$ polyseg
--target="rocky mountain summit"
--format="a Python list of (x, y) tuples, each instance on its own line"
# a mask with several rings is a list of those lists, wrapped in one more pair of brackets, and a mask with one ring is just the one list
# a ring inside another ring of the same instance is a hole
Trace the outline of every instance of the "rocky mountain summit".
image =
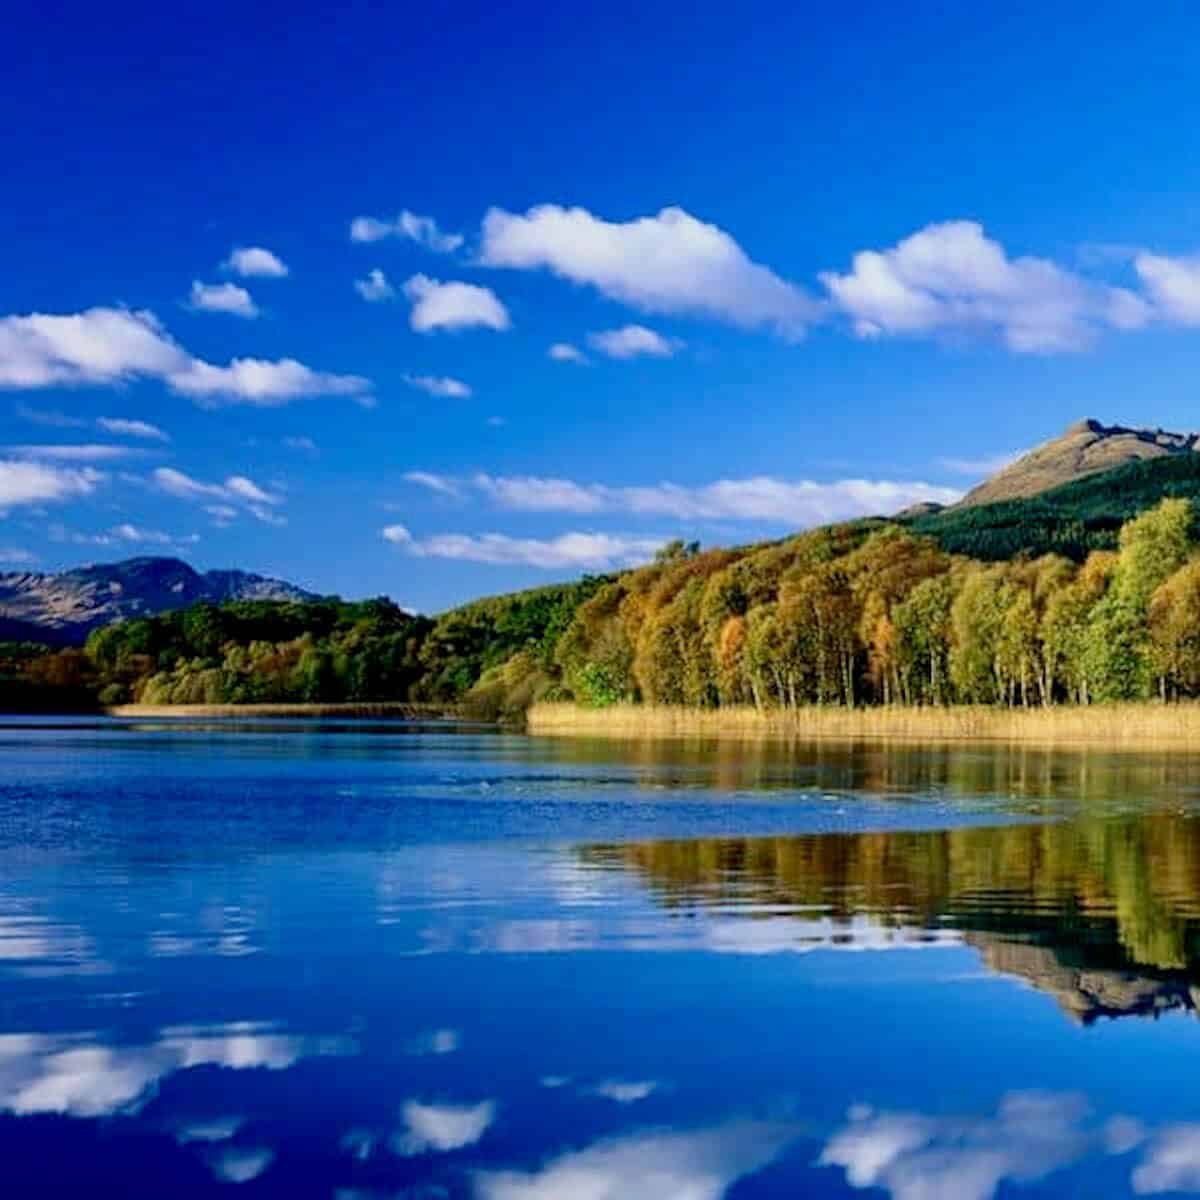
[(964, 507), (1033, 496), (1072, 481), (1135, 461), (1192, 453), (1200, 449), (1200, 434), (1104, 425), (1097, 420), (1085, 419), (1070, 426), (1062, 435), (1031, 450), (970, 491), (957, 506)]
[(184, 608), (200, 601), (219, 603), (229, 600), (316, 600), (315, 594), (281, 580), (237, 570), (217, 570), (200, 573), (181, 560), (163, 557), (138, 557), (115, 563), (90, 565), (56, 574), (25, 572), (0, 574), (0, 640), (36, 640), (68, 645), (81, 642), (92, 629), (117, 620)]

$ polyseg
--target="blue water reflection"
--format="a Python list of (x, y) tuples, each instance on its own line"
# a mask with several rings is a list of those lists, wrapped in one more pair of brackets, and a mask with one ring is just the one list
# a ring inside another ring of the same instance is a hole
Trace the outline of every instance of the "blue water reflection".
[(8, 1195), (432, 1197), (700, 1200), (778, 1196), (983, 1200), (998, 1196), (1124, 1196), (1200, 1192), (1200, 1022), (1200, 841), (1193, 784), (1195, 762), (1030, 752), (567, 744), (487, 734), (333, 726), (269, 728), (52, 722), (0, 728), (0, 1179)]

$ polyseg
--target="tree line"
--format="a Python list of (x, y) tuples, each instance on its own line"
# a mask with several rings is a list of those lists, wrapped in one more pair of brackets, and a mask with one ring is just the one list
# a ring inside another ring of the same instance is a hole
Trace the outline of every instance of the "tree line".
[(122, 622), (94, 632), (83, 649), (54, 652), (26, 644), (0, 645), (0, 702), (7, 708), (75, 707), (86, 697), (97, 704), (410, 701), (447, 705), (487, 718), (516, 716), (537, 699), (572, 699), (595, 707), (625, 701), (710, 707), (893, 704), (1047, 705), (1200, 696), (1200, 549), (1195, 506), (1188, 498), (1170, 498), (1123, 524), (1112, 550), (1094, 550), (1079, 562), (1054, 552), (991, 563), (957, 554), (902, 525), (877, 519), (827, 527), (776, 542), (707, 551), (678, 541), (638, 570), (480, 600), (432, 618), (409, 613), (389, 601), (232, 602)]

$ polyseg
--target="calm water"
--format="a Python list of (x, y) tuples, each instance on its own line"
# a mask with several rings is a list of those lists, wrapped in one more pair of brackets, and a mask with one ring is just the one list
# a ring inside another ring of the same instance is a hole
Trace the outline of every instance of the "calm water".
[(923, 1200), (1200, 1194), (1200, 758), (952, 749), (860, 749), (547, 741), (437, 727), (8, 721), (0, 726), (0, 1196), (475, 1198), (482, 1200), (740, 1200), (767, 1196)]

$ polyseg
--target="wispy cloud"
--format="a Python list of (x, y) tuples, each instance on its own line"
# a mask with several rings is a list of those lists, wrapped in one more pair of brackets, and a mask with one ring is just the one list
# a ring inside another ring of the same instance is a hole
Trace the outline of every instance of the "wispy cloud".
[(504, 508), (517, 511), (586, 514), (610, 512), (691, 520), (697, 519), (761, 521), (798, 527), (817, 523), (893, 513), (923, 500), (947, 504), (962, 498), (961, 490), (919, 481), (845, 479), (826, 483), (807, 480), (792, 481), (769, 477), (723, 480), (695, 487), (665, 482), (642, 486), (617, 486), (587, 483), (553, 477), (476, 475), (462, 478), (415, 471), (404, 477), (410, 482), (449, 494), (478, 494)]
[(465, 561), (497, 565), (520, 565), (548, 569), (571, 568), (607, 568), (619, 565), (631, 565), (648, 561), (667, 539), (614, 535), (596, 532), (571, 532), (549, 539), (514, 538), (497, 532), (478, 535), (443, 534), (417, 540), (405, 526), (397, 524), (382, 529), (383, 538), (416, 557)]
[(382, 219), (366, 216), (354, 218), (350, 226), (350, 237), (353, 242), (370, 243), (393, 237), (413, 241), (436, 253), (449, 253), (459, 248), (464, 242), (462, 235), (442, 231), (432, 217), (418, 215), (404, 209), (393, 219)]
[(364, 399), (371, 387), (363, 377), (319, 372), (293, 359), (269, 360), (239, 358), (222, 367), (191, 356), (172, 338), (151, 312), (99, 307), (73, 314), (61, 315), (34, 314), (0, 318), (0, 388), (25, 389), (89, 385), (116, 385), (138, 378), (152, 378), (208, 407), (230, 402), (273, 407), (303, 396), (342, 395)]
[(0, 461), (0, 514), (14, 506), (59, 502), (90, 495), (104, 478), (103, 474), (89, 467), (79, 468), (67, 468), (34, 461)]
[(289, 273), (289, 269), (279, 257), (269, 250), (262, 247), (235, 247), (223, 264), (224, 268), (244, 277), (258, 277), (277, 278), (286, 277)]
[(965, 458), (945, 457), (937, 459), (937, 465), (949, 472), (974, 478), (979, 478), (989, 476), (1009, 466), (1028, 451), (1021, 450), (1003, 454), (973, 458)]
[(281, 440), (286, 448), (314, 455), (320, 452), (317, 443), (309, 436), (286, 436)]
[(286, 523), (286, 518), (272, 509), (285, 503), (283, 496), (262, 487), (246, 476), (232, 474), (222, 482), (208, 482), (197, 479), (173, 468), (159, 467), (152, 473), (152, 481), (160, 491), (178, 498), (204, 504), (205, 510), (220, 525), (227, 525), (241, 509), (265, 524), (279, 525)]
[(24, 458), (70, 462), (104, 462), (140, 456), (148, 452), (139, 448), (106, 444), (38, 444), (34, 445), (17, 445), (4, 448), (5, 453)]
[(363, 299), (371, 303), (376, 303), (392, 299), (396, 294), (395, 289), (387, 279), (383, 271), (379, 267), (369, 271), (367, 276), (362, 279), (356, 279), (353, 284), (354, 288)]
[(193, 280), (189, 297), (189, 307), (196, 311), (218, 312), (230, 314), (249, 319), (256, 318), (259, 314), (259, 309), (246, 289), (230, 282), (215, 284), (207, 284), (197, 280)]
[(488, 328), (497, 331), (507, 331), (511, 326), (511, 319), (506, 308), (491, 289), (458, 281), (444, 282), (418, 273), (409, 278), (403, 286), (404, 296), (413, 304), (409, 323), (416, 332), (428, 333), (440, 329), (451, 331), (474, 327)]
[(473, 394), (470, 385), (451, 377), (424, 375), (405, 375), (404, 380), (409, 386), (426, 392), (434, 396), (446, 398), (468, 398)]
[(0, 564), (9, 565), (29, 565), (38, 561), (38, 556), (27, 549), (10, 546), (0, 546)]
[(559, 342), (551, 345), (547, 352), (548, 357), (556, 361), (573, 363), (581, 365), (588, 363), (587, 356), (571, 343)]
[(798, 337), (820, 314), (820, 305), (806, 291), (752, 260), (727, 232), (676, 207), (627, 222), (609, 222), (582, 208), (542, 204), (521, 215), (493, 207), (484, 217), (480, 258), (485, 265), (528, 270), (544, 269), (573, 282), (592, 286), (606, 296), (648, 313), (705, 316), (743, 327), (767, 326), (787, 337)]
[(140, 420), (125, 418), (101, 417), (96, 420), (97, 426), (106, 432), (119, 436), (126, 436), (163, 442), (170, 442), (170, 437), (160, 428), (153, 424)]

